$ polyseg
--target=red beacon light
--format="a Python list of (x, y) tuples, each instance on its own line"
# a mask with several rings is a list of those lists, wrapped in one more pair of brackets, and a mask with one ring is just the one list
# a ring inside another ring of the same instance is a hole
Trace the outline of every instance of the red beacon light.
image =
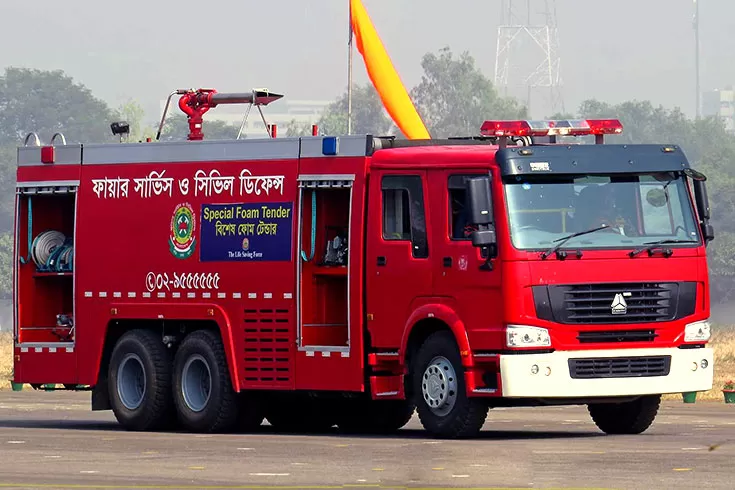
[(618, 134), (622, 133), (623, 129), (622, 123), (616, 119), (580, 119), (578, 120), (522, 120), (518, 121), (510, 120), (494, 120), (485, 121), (481, 127), (481, 134), (485, 136), (508, 137), (541, 136), (572, 136)]

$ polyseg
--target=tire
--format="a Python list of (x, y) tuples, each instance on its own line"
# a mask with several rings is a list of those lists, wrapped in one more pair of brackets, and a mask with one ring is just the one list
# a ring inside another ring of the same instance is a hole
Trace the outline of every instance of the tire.
[(117, 420), (125, 429), (135, 431), (149, 431), (170, 427), (175, 416), (171, 392), (172, 377), (171, 373), (172, 367), (171, 354), (158, 336), (149, 330), (133, 330), (124, 334), (118, 341), (113, 350), (108, 369), (108, 387), (111, 408)]
[(418, 351), (412, 363), (411, 372), (413, 383), (413, 393), (419, 418), (425, 430), (440, 438), (464, 438), (476, 435), (482, 427), (487, 417), (489, 406), (484, 401), (467, 396), (464, 372), (458, 348), (453, 335), (449, 332), (442, 331), (435, 333), (428, 337)]
[(594, 422), (599, 429), (609, 435), (632, 434), (640, 434), (651, 426), (657, 414), (660, 405), (661, 395), (647, 395), (630, 402), (604, 404), (588, 404), (588, 410)]
[(341, 431), (352, 433), (383, 434), (388, 434), (396, 432), (405, 426), (411, 419), (415, 410), (415, 406), (411, 401), (403, 400), (389, 400), (379, 401), (368, 399), (350, 400), (343, 405), (343, 409), (339, 416), (337, 424)]
[(220, 432), (228, 432), (238, 424), (238, 394), (233, 390), (223, 344), (218, 334), (205, 330), (198, 330), (186, 336), (179, 347), (174, 360), (173, 397), (179, 421), (183, 427), (190, 431), (207, 433)]

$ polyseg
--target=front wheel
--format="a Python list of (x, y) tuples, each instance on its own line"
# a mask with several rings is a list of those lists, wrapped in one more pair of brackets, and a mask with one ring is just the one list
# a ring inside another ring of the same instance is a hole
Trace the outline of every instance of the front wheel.
[(180, 421), (185, 428), (197, 432), (223, 432), (234, 428), (238, 421), (238, 397), (232, 386), (228, 366), (222, 341), (216, 333), (206, 330), (198, 330), (185, 337), (176, 354), (174, 361), (174, 400)]
[(630, 402), (602, 404), (588, 404), (588, 410), (594, 422), (600, 430), (608, 434), (640, 434), (649, 428), (655, 419), (660, 405), (661, 395), (647, 395)]
[(486, 419), (489, 408), (482, 400), (471, 398), (467, 396), (464, 372), (458, 348), (453, 335), (449, 332), (438, 332), (431, 335), (420, 348), (412, 364), (413, 391), (419, 418), (424, 428), (435, 436), (445, 438), (462, 438), (476, 435), (482, 427)]

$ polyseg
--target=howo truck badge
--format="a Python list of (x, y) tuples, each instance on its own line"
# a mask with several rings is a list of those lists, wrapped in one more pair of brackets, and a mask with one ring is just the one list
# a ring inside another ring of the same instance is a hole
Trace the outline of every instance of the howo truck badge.
[[(486, 121), (478, 135), (442, 140), (406, 140), (368, 135), (337, 135), (279, 138), (274, 125), (260, 138), (204, 141), (203, 113), (222, 104), (243, 103), (262, 108), (282, 97), (265, 90), (224, 95), (211, 89), (174, 91), (190, 122), (186, 141), (96, 144), (74, 143), (55, 137), (44, 147), (34, 134), (18, 149), (13, 278), (14, 382), (72, 390), (90, 390), (92, 410), (111, 410), (124, 428), (143, 432), (175, 427), (194, 432), (251, 431), (266, 420), (277, 430), (312, 431), (338, 426), (343, 431), (375, 433), (397, 432), (416, 413), (429, 434), (446, 439), (477, 435), (492, 407), (586, 404), (593, 420), (605, 434), (641, 434), (655, 419), (662, 394), (709, 390), (712, 382), (706, 246), (713, 237), (705, 177), (691, 168), (683, 151), (674, 144), (604, 144), (604, 137), (622, 132), (619, 120)], [(560, 137), (594, 138), (595, 145), (555, 144)]]
[(611, 305), (611, 311), (613, 315), (625, 315), (627, 312), (627, 304), (624, 298), (626, 294), (630, 297), (630, 293), (616, 293)]

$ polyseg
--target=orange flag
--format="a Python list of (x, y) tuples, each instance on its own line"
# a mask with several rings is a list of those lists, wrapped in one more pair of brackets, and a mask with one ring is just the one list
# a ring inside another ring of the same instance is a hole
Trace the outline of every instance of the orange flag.
[(351, 29), (357, 42), (357, 49), (363, 57), (368, 74), (384, 105), (393, 120), (408, 139), (430, 139), (429, 133), (419, 115), (397, 73), (376, 31), (373, 26), (370, 18), (360, 0), (350, 0), (350, 17)]

